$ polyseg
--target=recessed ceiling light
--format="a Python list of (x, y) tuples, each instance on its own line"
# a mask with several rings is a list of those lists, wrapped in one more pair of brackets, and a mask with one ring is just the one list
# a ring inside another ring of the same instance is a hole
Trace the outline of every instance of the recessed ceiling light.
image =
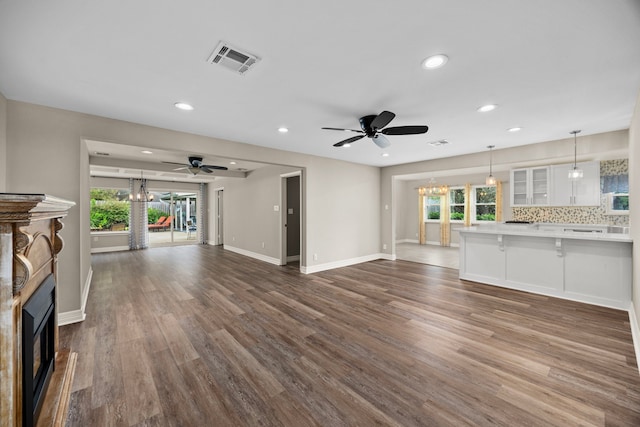
[(187, 103), (181, 102), (177, 102), (173, 105), (177, 108), (182, 110), (189, 111), (193, 110), (194, 108), (193, 106)]
[(517, 132), (522, 130), (522, 128), (520, 127), (513, 127), (506, 130), (509, 132)]
[(146, 154), (153, 154), (153, 152), (149, 150), (142, 150), (141, 153)]
[(489, 104), (481, 106), (476, 110), (479, 112), (487, 112), (492, 111), (497, 108), (497, 105), (493, 104)]
[(441, 54), (436, 54), (425, 59), (422, 63), (422, 67), (429, 70), (434, 69), (441, 67), (447, 63), (448, 59), (447, 55)]
[(351, 144), (347, 143), (345, 144), (343, 144), (342, 147), (347, 148), (351, 147)]
[(381, 156), (384, 157), (389, 157), (389, 153), (382, 153)]
[(285, 127), (282, 127), (278, 128), (278, 130), (280, 133), (286, 133), (290, 130), (289, 129)]
[(238, 163), (234, 161), (231, 161), (230, 163), (231, 165), (235, 165)]

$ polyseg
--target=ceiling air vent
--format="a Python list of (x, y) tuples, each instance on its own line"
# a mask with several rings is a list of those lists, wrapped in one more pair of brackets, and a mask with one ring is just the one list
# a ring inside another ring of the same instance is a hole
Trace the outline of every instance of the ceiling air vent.
[(242, 75), (256, 64), (261, 59), (254, 55), (240, 50), (224, 42), (220, 42), (206, 62), (220, 65), (238, 74)]

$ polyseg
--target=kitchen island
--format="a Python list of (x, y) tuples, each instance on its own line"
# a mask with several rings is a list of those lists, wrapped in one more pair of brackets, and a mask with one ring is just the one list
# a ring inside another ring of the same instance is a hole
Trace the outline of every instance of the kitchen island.
[(562, 224), (514, 224), (500, 223), (460, 228), (460, 278), (467, 280), (625, 310), (630, 309), (632, 284), (632, 242), (627, 229), (609, 227)]

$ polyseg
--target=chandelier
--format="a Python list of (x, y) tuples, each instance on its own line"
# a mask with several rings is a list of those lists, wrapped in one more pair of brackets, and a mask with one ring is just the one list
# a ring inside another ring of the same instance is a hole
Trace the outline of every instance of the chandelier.
[(148, 202), (153, 201), (154, 196), (147, 189), (147, 180), (143, 178), (143, 173), (141, 170), (140, 186), (138, 191), (136, 195), (130, 194), (128, 198), (132, 201), (141, 202)]
[(446, 185), (437, 185), (436, 182), (435, 178), (431, 178), (427, 187), (423, 187), (424, 189), (425, 194), (431, 196), (437, 196), (446, 194), (448, 191), (448, 186)]

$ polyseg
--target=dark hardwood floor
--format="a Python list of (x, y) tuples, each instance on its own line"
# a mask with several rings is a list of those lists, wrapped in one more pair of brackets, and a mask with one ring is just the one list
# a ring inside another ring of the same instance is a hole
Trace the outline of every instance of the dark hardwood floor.
[(627, 313), (625, 312), (458, 280), (457, 270), (400, 261), (377, 261), (310, 275), (300, 274), (296, 269), (275, 266), (209, 246), (185, 246), (93, 255), (93, 281), (84, 322), (60, 328), (61, 345), (79, 353), (67, 426), (359, 426), (640, 426), (640, 382)]

